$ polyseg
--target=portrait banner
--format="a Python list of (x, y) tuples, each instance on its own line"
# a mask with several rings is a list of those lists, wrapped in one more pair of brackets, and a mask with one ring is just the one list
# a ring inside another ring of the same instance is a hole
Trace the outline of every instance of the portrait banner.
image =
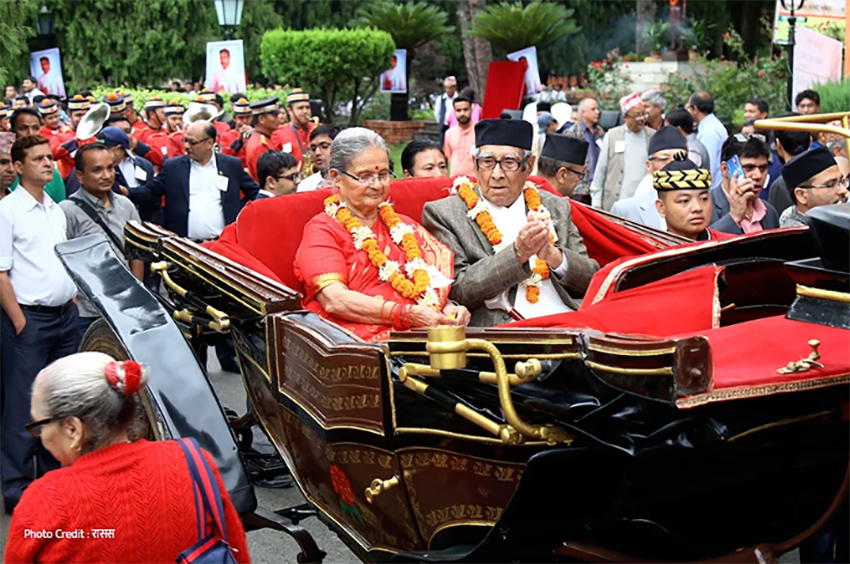
[(205, 87), (217, 93), (245, 93), (247, 81), (244, 60), (243, 40), (228, 41), (210, 42), (206, 44), (206, 74)]
[(397, 49), (391, 57), (390, 68), (383, 72), (380, 77), (381, 93), (407, 93), (406, 74), (406, 49)]
[(536, 47), (531, 46), (507, 55), (507, 59), (511, 61), (520, 62), (524, 61), (528, 64), (525, 73), (525, 97), (531, 97), (541, 92), (542, 88), (537, 57)]
[(61, 56), (58, 47), (45, 50), (38, 51), (30, 53), (30, 74), (37, 79), (37, 88), (46, 95), (56, 95), (63, 99), (67, 98), (62, 71), (61, 62)]

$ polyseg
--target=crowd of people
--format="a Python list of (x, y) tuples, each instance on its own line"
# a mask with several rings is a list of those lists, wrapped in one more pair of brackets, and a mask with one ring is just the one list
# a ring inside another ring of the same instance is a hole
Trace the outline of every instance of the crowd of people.
[[(814, 207), (846, 201), (850, 170), (844, 144), (806, 132), (759, 132), (753, 123), (768, 116), (767, 102), (756, 97), (744, 106), (745, 128), (730, 135), (715, 115), (712, 96), (696, 92), (684, 108), (668, 108), (660, 92), (633, 93), (619, 100), (623, 123), (604, 131), (598, 102), (588, 97), (579, 102), (572, 121), (557, 123), (545, 101), (537, 103), (537, 124), (506, 111), (500, 119), (484, 119), (474, 92), (448, 77), (435, 104), (435, 119), (441, 127), (441, 142), (425, 139), (410, 142), (400, 154), (405, 178), (456, 176), (457, 195), (426, 204), (421, 223), (394, 212), (387, 200), (393, 169), (389, 148), (379, 134), (363, 128), (342, 129), (315, 119), (308, 92), (294, 88), (283, 105), (275, 97), (252, 103), (239, 93), (231, 98), (232, 116), (225, 111), (222, 95), (202, 90), (188, 108), (152, 97), (138, 113), (131, 95), (118, 89), (99, 100), (82, 91), (64, 101), (39, 94), (33, 80), (25, 79), (22, 94), (6, 89), (7, 104), (0, 108), (0, 276), (3, 394), (0, 469), (5, 511), (14, 512), (13, 531), (42, 525), (78, 501), (56, 497), (59, 484), (107, 482), (155, 456), (171, 469), (181, 451), (128, 442), (126, 431), (143, 381), (126, 379), (141, 368), (116, 364), (107, 358), (73, 354), (99, 312), (76, 288), (54, 252), (55, 244), (96, 233), (105, 235), (117, 256), (124, 257), (123, 227), (131, 220), (147, 220), (199, 243), (217, 239), (248, 202), (333, 187), (333, 194), (305, 229), (293, 268), (307, 290), (303, 306), (367, 340), (383, 340), (389, 331), (442, 324), (492, 325), (575, 310), (599, 265), (589, 255), (570, 214), (576, 201), (696, 242), (807, 223), (806, 212)], [(67, 558), (66, 549), (49, 543), (20, 544), (9, 542), (6, 561)], [(109, 111), (96, 135), (78, 135), (89, 110), (101, 101)], [(799, 114), (819, 113), (818, 93), (804, 90), (795, 100)], [(215, 347), (223, 369), (238, 372), (231, 343)], [(227, 515), (235, 550), (247, 560), (244, 533)], [(155, 285), (139, 260), (126, 261), (132, 273), (151, 287)], [(188, 537), (174, 534), (163, 550), (187, 545)], [(61, 465), (69, 466), (32, 486), (33, 478)], [(539, 175), (561, 198), (529, 180)], [(107, 411), (93, 398), (109, 398)]]

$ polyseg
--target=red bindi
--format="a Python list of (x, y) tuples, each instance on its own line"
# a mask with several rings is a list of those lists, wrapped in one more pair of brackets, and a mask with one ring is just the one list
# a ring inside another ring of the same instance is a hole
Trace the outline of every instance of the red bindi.
[(379, 166), (375, 166), (375, 167), (376, 172), (379, 168)]

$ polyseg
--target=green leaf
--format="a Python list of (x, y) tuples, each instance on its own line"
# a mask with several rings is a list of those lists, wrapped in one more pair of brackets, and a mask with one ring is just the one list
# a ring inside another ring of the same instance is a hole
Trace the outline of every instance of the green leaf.
[(539, 49), (548, 45), (565, 36), (573, 35), (580, 30), (573, 19), (574, 11), (558, 4), (536, 0), (524, 6), (521, 2), (492, 4), (477, 14), (470, 30), (470, 35), (486, 39), (495, 47), (511, 52), (527, 47), (535, 46)]

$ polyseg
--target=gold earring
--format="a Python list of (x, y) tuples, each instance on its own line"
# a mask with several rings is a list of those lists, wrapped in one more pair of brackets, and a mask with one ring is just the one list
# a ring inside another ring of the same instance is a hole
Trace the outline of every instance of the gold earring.
[(77, 444), (72, 445), (72, 449), (77, 452), (79, 452), (81, 451), (81, 447), (78, 442)]

